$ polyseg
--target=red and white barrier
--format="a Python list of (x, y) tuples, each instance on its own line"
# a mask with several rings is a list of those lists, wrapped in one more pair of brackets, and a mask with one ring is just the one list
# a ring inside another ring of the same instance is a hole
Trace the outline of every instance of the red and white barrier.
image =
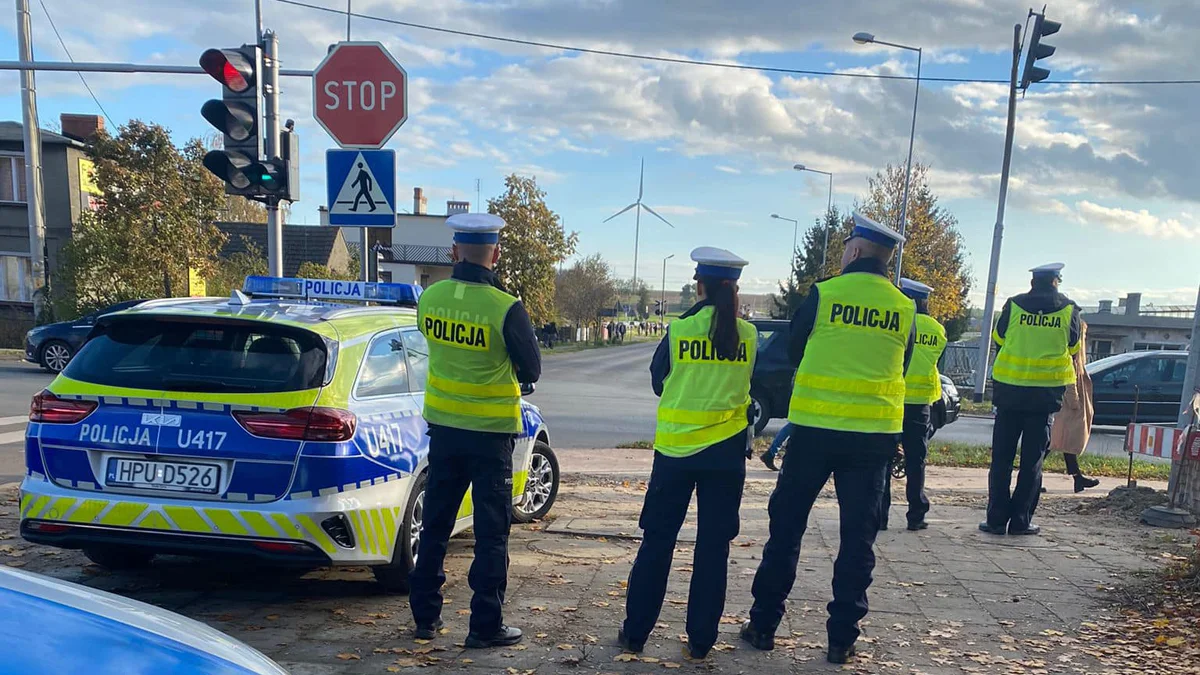
[(1182, 452), (1187, 431), (1171, 427), (1166, 427), (1146, 424), (1130, 423), (1127, 428), (1125, 448), (1127, 453), (1171, 459), (1177, 459)]

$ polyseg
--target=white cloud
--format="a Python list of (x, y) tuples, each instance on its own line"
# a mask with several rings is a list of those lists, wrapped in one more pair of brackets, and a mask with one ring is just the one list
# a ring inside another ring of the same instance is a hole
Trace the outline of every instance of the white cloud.
[(737, 175), (743, 173), (738, 169), (730, 166), (724, 165), (718, 165), (714, 167), (717, 171), (725, 173)]
[(651, 206), (657, 212), (664, 215), (671, 215), (692, 216), (707, 213), (706, 209), (689, 206), (679, 205)]
[(1113, 231), (1136, 234), (1149, 237), (1169, 239), (1178, 238), (1193, 239), (1200, 235), (1200, 229), (1194, 225), (1187, 225), (1174, 218), (1163, 218), (1152, 214), (1144, 209), (1137, 211), (1099, 205), (1084, 199), (1076, 203), (1078, 217), (1085, 223), (1101, 225)]

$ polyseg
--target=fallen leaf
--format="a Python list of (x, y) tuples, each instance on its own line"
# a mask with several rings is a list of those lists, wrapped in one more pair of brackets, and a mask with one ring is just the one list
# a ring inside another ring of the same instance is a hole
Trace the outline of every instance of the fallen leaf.
[(394, 665), (392, 666), (388, 666), (386, 670), (389, 672), (400, 672), (401, 669), (400, 666)]
[(640, 657), (639, 660), (644, 663), (649, 663), (651, 664), (660, 663), (661, 660), (655, 657)]
[(535, 637), (539, 639), (543, 639), (549, 636), (547, 635), (549, 634), (542, 632), (535, 634)]
[(546, 610), (546, 607), (542, 606), (531, 606), (529, 611), (536, 612), (541, 612)]
[(557, 650), (569, 650), (574, 649), (575, 646), (572, 644), (565, 643), (556, 645)]
[(639, 657), (635, 654), (631, 653), (622, 653), (615, 656), (613, 660), (616, 662), (626, 663), (638, 661)]
[(667, 669), (677, 669), (681, 667), (681, 664), (675, 662), (671, 662), (667, 661), (668, 662), (662, 662), (662, 666)]
[(359, 655), (351, 653), (337, 653), (337, 658), (341, 660), (360, 660), (361, 658)]
[(570, 606), (572, 607), (563, 607), (560, 611), (567, 612), (574, 612), (579, 611), (577, 607)]
[(459, 663), (465, 664), (469, 665), (474, 663), (474, 660), (469, 658), (464, 658), (459, 660)]
[(450, 631), (451, 630), (447, 627), (442, 627), (444, 628), (439, 629), (438, 633), (441, 635), (445, 635), (449, 633)]
[(418, 639), (420, 638), (412, 640), (417, 644), (422, 645), (430, 644), (431, 640), (425, 639)]
[(270, 614), (272, 615), (267, 615), (265, 618), (270, 621), (275, 621), (279, 619), (281, 615), (275, 614)]
[(1182, 645), (1185, 643), (1185, 639), (1181, 637), (1174, 637), (1166, 640), (1166, 645), (1170, 647), (1177, 647)]
[(606, 601), (596, 601), (592, 602), (593, 606), (604, 608), (610, 606), (610, 603)]
[(471, 610), (467, 609), (460, 609), (456, 611), (456, 615), (457, 614), (461, 616), (469, 615)]

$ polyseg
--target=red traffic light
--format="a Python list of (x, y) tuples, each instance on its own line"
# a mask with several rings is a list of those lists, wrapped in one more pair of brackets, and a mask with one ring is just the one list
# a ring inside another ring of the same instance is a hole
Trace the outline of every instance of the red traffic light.
[(237, 93), (247, 92), (253, 85), (256, 74), (255, 65), (242, 51), (229, 49), (208, 49), (200, 56), (199, 63), (203, 70), (231, 91)]

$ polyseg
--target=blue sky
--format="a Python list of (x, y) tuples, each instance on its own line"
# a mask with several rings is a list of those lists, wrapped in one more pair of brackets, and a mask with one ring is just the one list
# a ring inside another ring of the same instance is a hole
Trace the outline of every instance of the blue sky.
[[(834, 202), (845, 208), (866, 189), (866, 177), (887, 164), (904, 162), (914, 86), (911, 82), (812, 77), (649, 63), (486, 42), (355, 18), (354, 38), (383, 41), (410, 74), (410, 119), (388, 145), (399, 152), (398, 196), (410, 208), (412, 186), (424, 186), (434, 213), (453, 197), (476, 202), (475, 181), (481, 179), (484, 199), (497, 194), (508, 171), (536, 175), (569, 229), (580, 232), (580, 254), (601, 252), (622, 277), (633, 273), (633, 213), (603, 225), (601, 221), (636, 198), (639, 160), (646, 159), (646, 202), (677, 226), (642, 218), (639, 275), (659, 283), (663, 256), (676, 254), (667, 266), (667, 285), (676, 288), (690, 278), (689, 250), (698, 245), (726, 246), (752, 262), (742, 285), (750, 292), (770, 292), (789, 267), (792, 226), (769, 214), (798, 218), (806, 228), (826, 204), (826, 178), (789, 169), (796, 162), (834, 172)], [(1141, 290), (1152, 303), (1194, 303), (1199, 189), (1187, 149), (1200, 140), (1193, 118), (1198, 88), (1041, 85), (1021, 101), (999, 287), (1002, 296), (1025, 288), (1028, 267), (1055, 259), (1067, 262), (1065, 291), (1084, 304)], [(1006, 79), (1012, 24), (1023, 21), (1027, 5), (1011, 0), (969, 4), (955, 0), (813, 3), (772, 0), (698, 3), (668, 0), (645, 5), (637, 0), (484, 1), (353, 0), (356, 12), (472, 31), (607, 49), (801, 69), (914, 74), (912, 53), (855, 45), (848, 37), (858, 30), (874, 31), (882, 39), (925, 47), (923, 76)], [(961, 225), (980, 302), (995, 215), (1007, 86), (923, 83), (914, 160), (932, 165), (931, 183)], [(85, 7), (68, 0), (44, 0), (75, 59), (194, 64), (202, 50), (252, 40), (251, 0), (114, 0)], [(1135, 8), (1110, 0), (1068, 0), (1050, 8), (1065, 28), (1053, 38), (1052, 78), (1129, 79), (1190, 76), (1184, 69), (1199, 56), (1191, 35), (1200, 27), (1200, 7), (1184, 0), (1168, 0)], [(220, 87), (203, 76), (87, 75), (112, 124), (136, 117), (163, 123), (181, 140), (209, 132), (198, 110)], [(312, 68), (330, 43), (344, 38), (345, 16), (265, 0), (265, 24), (279, 32), (285, 67)], [(334, 144), (310, 116), (311, 82), (290, 78), (284, 81), (283, 115), (296, 119), (303, 149), (302, 200), (293, 207), (293, 222), (315, 222), (324, 197), (323, 152)], [(75, 74), (39, 74), (40, 112), (44, 125), (65, 112), (99, 112)], [(35, 51), (41, 59), (65, 59), (41, 6), (34, 1)], [(17, 75), (0, 75), (0, 119), (20, 119)], [(0, 60), (17, 57), (13, 16), (0, 13)], [(305, 0), (313, 4), (344, 8), (342, 0)]]

